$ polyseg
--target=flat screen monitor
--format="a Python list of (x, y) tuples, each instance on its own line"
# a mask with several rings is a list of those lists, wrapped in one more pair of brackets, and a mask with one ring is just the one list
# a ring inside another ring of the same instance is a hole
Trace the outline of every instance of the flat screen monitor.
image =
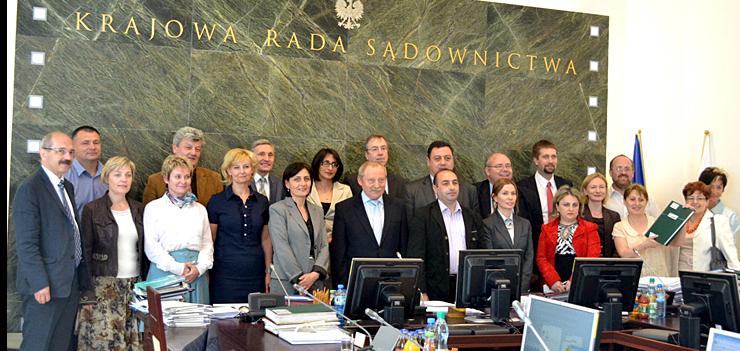
[[(491, 316), (495, 319), (508, 318), (508, 313), (511, 302), (520, 298), (520, 293), (522, 270), (523, 251), (516, 249), (480, 249), (476, 250), (460, 250), (459, 255), (459, 260), (457, 282), (456, 307), (482, 309), (491, 307)], [(508, 298), (498, 302), (498, 306), (495, 300), (496, 294), (503, 289), (508, 289)]]
[(413, 318), (414, 309), (418, 302), (420, 294), (418, 288), (424, 260), (418, 259), (364, 258), (353, 258), (350, 269), (346, 298), (345, 313), (349, 318), (358, 319), (366, 319), (365, 309), (369, 308), (377, 312), (383, 309), (383, 318), (390, 323), (396, 325), (403, 324), (403, 319)]
[(684, 304), (681, 308), (681, 312), (701, 318), (701, 324), (709, 326), (721, 325), (723, 329), (735, 332), (740, 332), (740, 304), (738, 294), (737, 278), (734, 274), (688, 271), (679, 271)]
[(560, 350), (589, 351), (598, 350), (598, 340), (600, 335), (599, 322), (599, 311), (594, 309), (584, 307), (564, 302), (533, 295), (529, 295), (528, 309), (528, 316), (532, 323), (525, 324), (520, 351), (536, 351), (545, 350), (540, 341), (534, 334), (532, 327), (537, 331), (549, 350)]
[(707, 344), (706, 351), (735, 351), (740, 350), (740, 334), (738, 333), (728, 331), (714, 328), (713, 327), (710, 331)]

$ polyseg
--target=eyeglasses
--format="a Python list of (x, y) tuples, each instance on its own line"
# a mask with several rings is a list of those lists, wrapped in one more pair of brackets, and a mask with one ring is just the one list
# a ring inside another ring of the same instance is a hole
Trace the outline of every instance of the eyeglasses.
[(617, 172), (628, 172), (632, 171), (632, 167), (628, 166), (619, 166), (614, 168), (614, 170)]
[(510, 164), (495, 164), (497, 165), (489, 166), (491, 165), (486, 165), (486, 168), (493, 168), (498, 170), (503, 169), (512, 169), (512, 165)]
[(696, 202), (707, 201), (706, 197), (687, 197), (686, 200), (688, 202)]
[(386, 151), (388, 150), (387, 146), (383, 146), (381, 147), (373, 146), (375, 147), (368, 148), (367, 151), (371, 152)]
[(332, 168), (338, 168), (338, 164), (337, 162), (323, 161), (320, 164), (321, 167)]
[(64, 148), (58, 148), (46, 147), (42, 147), (42, 149), (53, 151), (58, 154), (63, 155), (68, 154), (73, 157), (75, 156), (75, 151), (74, 149), (70, 150), (68, 150)]

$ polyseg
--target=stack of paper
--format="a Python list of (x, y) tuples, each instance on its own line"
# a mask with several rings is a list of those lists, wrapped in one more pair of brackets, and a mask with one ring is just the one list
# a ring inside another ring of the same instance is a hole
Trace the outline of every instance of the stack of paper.
[(282, 332), (277, 336), (293, 345), (316, 344), (333, 344), (351, 340), (350, 335), (349, 335), (337, 327), (329, 329), (318, 329), (316, 330), (312, 329), (297, 331), (286, 331)]
[(297, 324), (326, 321), (337, 321), (336, 312), (325, 306), (320, 304), (305, 304), (307, 305), (285, 306), (266, 309), (265, 317), (276, 324)]

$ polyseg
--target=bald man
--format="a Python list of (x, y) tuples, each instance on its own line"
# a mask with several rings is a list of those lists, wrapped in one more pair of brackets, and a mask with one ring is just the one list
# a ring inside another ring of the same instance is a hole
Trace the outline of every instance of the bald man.
[(479, 201), (479, 210), (482, 218), (487, 218), (493, 211), (492, 197), (493, 185), (499, 178), (512, 179), (513, 175), (513, 172), (511, 160), (503, 153), (491, 153), (486, 159), (484, 170), (487, 179), (475, 184)]

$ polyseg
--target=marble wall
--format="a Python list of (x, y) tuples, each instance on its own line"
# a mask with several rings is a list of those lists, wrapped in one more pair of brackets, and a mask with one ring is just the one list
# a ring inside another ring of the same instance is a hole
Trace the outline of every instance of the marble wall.
[[(246, 0), (240, 1), (206, 0), (103, 1), (21, 0), (18, 7), (10, 198), (21, 181), (38, 167), (38, 155), (26, 153), (26, 140), (37, 139), (54, 129), (70, 132), (78, 125), (89, 124), (101, 129), (105, 158), (123, 153), (138, 164), (133, 194), (139, 198), (147, 175), (158, 170), (161, 160), (167, 155), (174, 131), (185, 124), (205, 130), (208, 140), (200, 163), (215, 170), (228, 148), (245, 147), (258, 138), (270, 138), (277, 146), (277, 173), (292, 160), (309, 161), (320, 147), (333, 147), (341, 153), (347, 169), (356, 169), (364, 159), (362, 145), (367, 134), (385, 134), (390, 142), (390, 170), (413, 180), (426, 174), (425, 151), (431, 140), (446, 139), (455, 147), (457, 172), (464, 181), (483, 180), (484, 157), (491, 151), (503, 151), (511, 156), (517, 179), (532, 174), (530, 145), (544, 137), (556, 143), (559, 149), (559, 174), (580, 183), (589, 165), (600, 168), (605, 162), (607, 79), (608, 17), (466, 0), (366, 0), (358, 29), (339, 28), (333, 0)], [(19, 330), (20, 306), (15, 287), (14, 235), (12, 225), (8, 233), (8, 330)], [(43, 109), (29, 108), (28, 95), (43, 95)], [(32, 52), (45, 52), (45, 65), (31, 65), (30, 59)], [(33, 7), (46, 7), (46, 21), (33, 20)], [(598, 105), (589, 107), (589, 95), (598, 98)], [(587, 133), (596, 130), (596, 141), (587, 141)], [(598, 61), (598, 71), (590, 71), (590, 61)], [(591, 36), (592, 25), (599, 28), (599, 36)], [(556, 72), (549, 60), (560, 61)], [(203, 27), (213, 31), (210, 40)]]

